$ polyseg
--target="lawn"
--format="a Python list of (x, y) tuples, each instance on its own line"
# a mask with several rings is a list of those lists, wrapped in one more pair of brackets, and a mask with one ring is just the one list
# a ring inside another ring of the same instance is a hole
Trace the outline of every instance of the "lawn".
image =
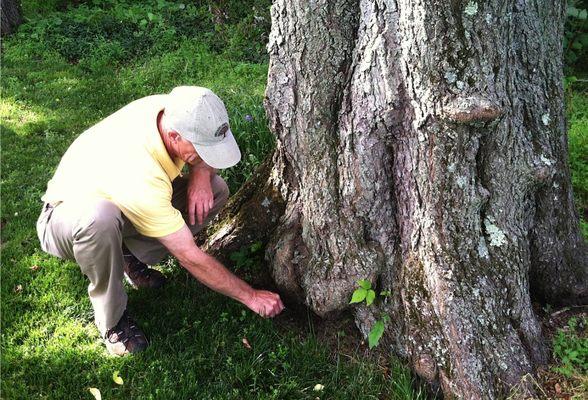
[[(158, 266), (170, 280), (162, 291), (129, 291), (129, 308), (151, 341), (149, 349), (138, 356), (117, 358), (108, 355), (94, 326), (86, 280), (75, 263), (63, 261), (40, 252), (34, 226), (41, 206), (40, 198), (64, 151), (80, 132), (132, 100), (150, 94), (167, 92), (177, 85), (196, 85), (210, 87), (224, 99), (244, 156), (240, 166), (223, 173), (234, 193), (273, 147), (262, 104), (268, 67), (264, 47), (269, 25), (268, 0), (226, 1), (223, 10), (208, 6), (208, 2), (132, 1), (86, 1), (74, 8), (60, 9), (63, 1), (25, 2), (26, 23), (2, 44), (1, 154), (2, 234), (1, 324), (1, 397), (7, 399), (92, 399), (88, 388), (99, 388), (103, 399), (123, 398), (154, 399), (244, 399), (386, 398), (399, 399), (425, 398), (407, 371), (397, 360), (376, 358), (344, 324), (322, 324), (309, 315), (294, 314), (288, 310), (275, 320), (262, 320), (238, 304), (201, 286), (172, 260)], [(570, 91), (570, 160), (578, 205), (585, 218), (588, 205), (588, 96), (580, 89)], [(124, 382), (121, 386), (113, 381), (113, 372), (118, 371)], [(588, 236), (588, 226), (583, 222), (584, 233)]]

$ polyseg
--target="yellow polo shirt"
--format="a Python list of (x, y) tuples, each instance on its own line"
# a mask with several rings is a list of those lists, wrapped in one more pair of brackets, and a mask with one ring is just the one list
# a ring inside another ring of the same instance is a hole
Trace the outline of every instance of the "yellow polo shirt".
[(82, 202), (97, 197), (107, 199), (117, 205), (134, 226), (139, 233), (151, 237), (161, 237), (178, 231), (185, 223), (180, 212), (172, 206), (172, 182), (181, 172), (184, 162), (180, 160), (172, 160), (166, 150), (157, 127), (157, 115), (163, 108), (163, 101), (167, 95), (154, 95), (134, 101), (82, 133), (70, 146), (62, 158), (42, 200), (53, 205), (63, 202)]

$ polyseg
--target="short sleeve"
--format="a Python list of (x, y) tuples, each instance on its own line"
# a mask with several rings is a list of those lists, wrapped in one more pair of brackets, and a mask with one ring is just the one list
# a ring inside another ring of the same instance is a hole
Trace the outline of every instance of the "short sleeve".
[(147, 184), (139, 184), (120, 192), (120, 195), (114, 196), (112, 200), (120, 208), (122, 212), (140, 234), (150, 237), (162, 237), (176, 232), (182, 228), (185, 224), (180, 211), (173, 207), (171, 203), (172, 193), (172, 187), (170, 182), (163, 179), (155, 179)]

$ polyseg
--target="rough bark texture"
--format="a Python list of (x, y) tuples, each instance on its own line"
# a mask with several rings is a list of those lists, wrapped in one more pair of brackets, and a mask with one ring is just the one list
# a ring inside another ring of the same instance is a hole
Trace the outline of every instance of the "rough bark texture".
[(273, 232), (272, 227), (278, 226), (278, 220), (284, 211), (284, 201), (277, 189), (277, 175), (272, 175), (272, 157), (268, 157), (257, 170), (254, 174), (229, 201), (227, 205), (220, 212), (213, 225), (206, 229), (201, 239), (205, 240), (203, 249), (222, 258), (226, 255), (256, 241), (269, 242)]
[(20, 2), (17, 0), (0, 0), (1, 16), (0, 27), (1, 35), (3, 36), (12, 33), (22, 22), (22, 18)]
[[(281, 203), (272, 210), (283, 213), (274, 231), (266, 218), (260, 228), (271, 237), (267, 252), (273, 277), (282, 291), (301, 300), (319, 315), (330, 316), (346, 308), (359, 279), (368, 279), (380, 290), (390, 290), (393, 295), (372, 306), (355, 308), (357, 325), (367, 335), (374, 320), (386, 313), (391, 318), (386, 334), (392, 350), (409, 360), (418, 374), (433, 385), (439, 385), (448, 398), (495, 399), (517, 385), (520, 392), (533, 392), (525, 376), (547, 359), (541, 329), (531, 307), (531, 295), (549, 304), (586, 302), (588, 253), (580, 233), (573, 203), (567, 157), (566, 127), (563, 106), (561, 41), (566, 3), (525, 0), (451, 1), (403, 0), (276, 1), (272, 8), (272, 31), (268, 47), (270, 58), (266, 108), (278, 145), (262, 191), (276, 195), (267, 201)], [(248, 207), (259, 207), (260, 197)]]

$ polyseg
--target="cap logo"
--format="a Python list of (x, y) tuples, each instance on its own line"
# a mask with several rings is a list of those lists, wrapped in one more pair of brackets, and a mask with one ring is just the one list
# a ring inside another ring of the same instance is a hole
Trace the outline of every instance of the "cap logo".
[(229, 130), (229, 126), (228, 123), (225, 122), (217, 129), (214, 135), (216, 137), (223, 137), (223, 139), (225, 138), (228, 130)]

